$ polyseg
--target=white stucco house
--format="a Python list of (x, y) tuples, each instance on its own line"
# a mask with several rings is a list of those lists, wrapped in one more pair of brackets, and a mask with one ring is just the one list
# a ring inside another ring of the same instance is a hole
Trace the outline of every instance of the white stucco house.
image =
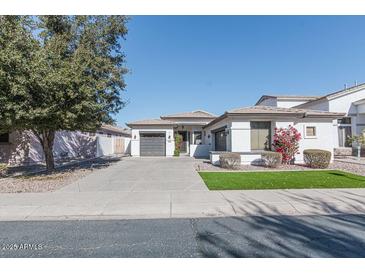
[(290, 125), (294, 126), (302, 135), (299, 152), (295, 162), (303, 162), (303, 149), (324, 149), (333, 152), (337, 148), (351, 146), (347, 141), (347, 137), (356, 134), (360, 134), (365, 127), (365, 84), (361, 84), (322, 96), (285, 96), (263, 95), (254, 106), (228, 110), (224, 114), (217, 116), (202, 110), (161, 116), (160, 118), (131, 122), (127, 124), (131, 129), (131, 156), (173, 156), (174, 148), (174, 135), (179, 132), (183, 137), (182, 153), (192, 157), (210, 157), (212, 163), (217, 164), (221, 153), (227, 152), (240, 152), (242, 165), (252, 163), (260, 159), (262, 151), (270, 150), (275, 126), (286, 128)]

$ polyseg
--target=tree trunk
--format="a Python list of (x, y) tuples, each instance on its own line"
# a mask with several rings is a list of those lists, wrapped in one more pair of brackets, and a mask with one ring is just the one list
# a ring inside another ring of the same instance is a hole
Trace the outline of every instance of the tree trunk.
[(42, 146), (45, 158), (46, 165), (47, 171), (51, 171), (54, 170), (55, 166), (54, 162), (53, 149), (54, 142), (55, 132), (54, 130), (43, 130), (39, 132), (33, 130), (33, 131), (40, 142)]

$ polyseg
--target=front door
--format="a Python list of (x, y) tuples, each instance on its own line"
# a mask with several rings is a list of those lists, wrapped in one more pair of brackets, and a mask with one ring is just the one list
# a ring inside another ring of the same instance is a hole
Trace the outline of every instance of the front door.
[(225, 129), (218, 131), (214, 133), (215, 135), (215, 151), (226, 151), (226, 138)]
[(182, 153), (186, 153), (188, 152), (189, 140), (189, 135), (187, 131), (178, 131), (178, 134), (182, 136), (182, 141), (180, 149), (181, 154)]

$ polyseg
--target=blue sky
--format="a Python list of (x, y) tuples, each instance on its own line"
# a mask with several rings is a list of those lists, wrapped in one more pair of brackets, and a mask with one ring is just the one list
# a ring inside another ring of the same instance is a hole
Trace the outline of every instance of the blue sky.
[(148, 118), (157, 118), (163, 114), (203, 109), (218, 115), (231, 108), (253, 105), (262, 94), (278, 94), (319, 95), (342, 89), (345, 83), (352, 86), (355, 81), (365, 82), (365, 16), (358, 17), (344, 16), (170, 16), (134, 16), (128, 24), (129, 32), (124, 42), (127, 64), (130, 72), (125, 78), (128, 87), (122, 97), (130, 102), (116, 117), (118, 125), (125, 126), (125, 122)]

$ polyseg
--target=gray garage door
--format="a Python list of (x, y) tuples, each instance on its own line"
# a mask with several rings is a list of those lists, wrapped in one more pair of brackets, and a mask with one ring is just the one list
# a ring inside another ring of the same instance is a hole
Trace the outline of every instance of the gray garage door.
[(143, 156), (165, 156), (166, 149), (165, 144), (166, 140), (165, 139), (165, 133), (140, 133), (140, 155)]

